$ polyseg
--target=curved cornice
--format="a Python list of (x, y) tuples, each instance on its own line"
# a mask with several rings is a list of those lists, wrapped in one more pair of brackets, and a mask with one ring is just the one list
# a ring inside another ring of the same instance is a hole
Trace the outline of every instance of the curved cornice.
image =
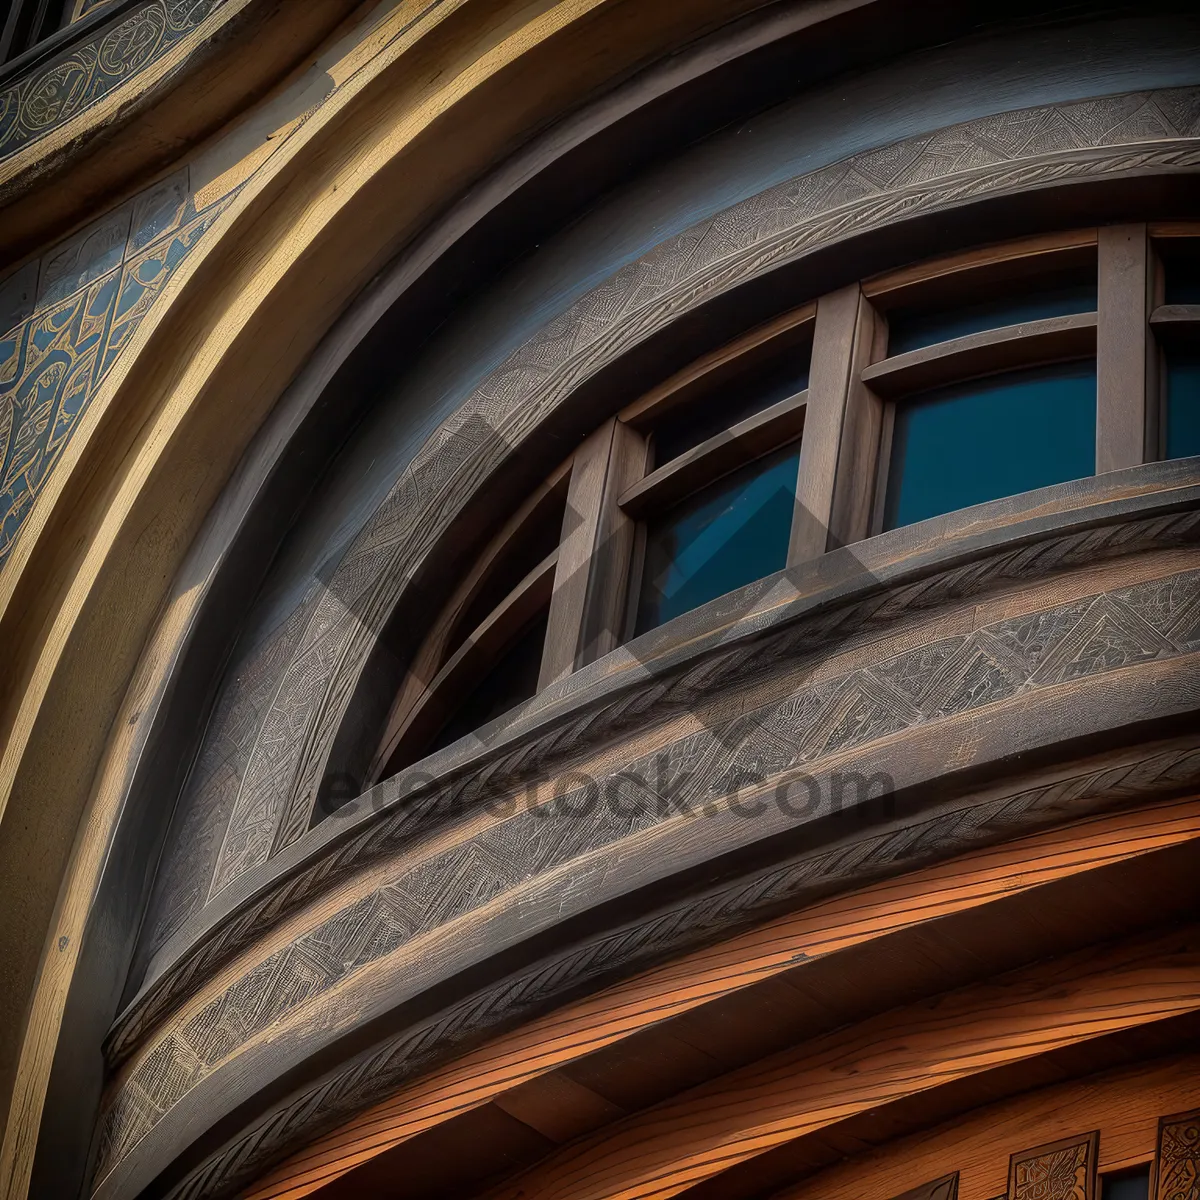
[[(978, 506), (899, 530), (755, 584), (638, 640), (542, 692), (482, 741), (455, 745), (372, 789), (313, 829), (306, 838), (247, 873), (171, 938), (156, 958), (154, 971), (114, 1025), (106, 1053), (119, 1064), (158, 1021), (226, 962), (354, 869), (386, 856), (493, 795), (565, 767), (563, 755), (584, 754), (646, 719), (646, 711), (691, 711), (706, 703), (709, 690), (757, 669), (758, 655), (770, 658), (779, 647), (754, 640), (776, 628), (804, 621), (801, 640), (818, 646), (908, 617), (918, 608), (943, 603), (945, 596), (1036, 577), (1067, 565), (1127, 552), (1135, 545), (1128, 522), (1153, 515), (1178, 524), (1173, 533), (1147, 527), (1146, 537), (1192, 543), (1200, 490), (1200, 464), (1179, 459)], [(702, 661), (725, 653), (720, 674)], [(701, 680), (679, 695), (673, 683)]]
[(293, 843), (307, 829), (337, 730), (380, 630), (458, 513), (563, 403), (661, 331), (753, 282), (874, 230), (987, 199), (1150, 173), (1193, 172), (1200, 163), (1200, 91), (1174, 88), (1169, 92), (1116, 96), (1005, 113), (872, 150), (781, 184), (667, 241), (602, 284), (541, 331), (491, 374), (416, 456), (299, 620), (283, 672), (263, 685), (278, 699), (255, 702), (253, 747), (238, 777), (235, 801), (211, 799), (213, 811), (232, 811), (210, 894), (217, 895), (243, 871)]
[[(479, 749), (456, 747), (426, 765), (436, 780), (413, 786), (402, 777), (361, 802), (315, 856), (300, 860), (221, 923), (201, 971), (194, 960), (150, 1004), (171, 1020), (144, 1039), (118, 1078), (104, 1125), (96, 1196), (134, 1196), (229, 1106), (365, 1029), (401, 1026), (403, 1032), (298, 1099), (292, 1114), (249, 1136), (263, 1156), (345, 1110), (346, 1094), (376, 1096), (367, 1073), (386, 1087), (462, 1041), (609, 973), (624, 971), (802, 899), (1108, 806), (1195, 786), (1200, 776), (1200, 743), (1146, 743), (1192, 723), (1200, 704), (1200, 465), (1190, 460), (1143, 468), (1008, 500), (882, 537), (752, 586), (610, 656), (536, 699)], [(835, 778), (889, 776), (893, 799), (838, 803)], [(251, 1162), (244, 1140), (183, 1194), (214, 1194), (218, 1175)], [(122, 1033), (141, 1033), (151, 1009), (136, 1007)], [(458, 986), (467, 990), (430, 1020), (421, 1015)]]
[(318, 0), (287, 8), (282, 20), (280, 0), (120, 0), (80, 19), (0, 70), (0, 262), (10, 262), (136, 181), (160, 169), (270, 90), (361, 4), (363, 0)]

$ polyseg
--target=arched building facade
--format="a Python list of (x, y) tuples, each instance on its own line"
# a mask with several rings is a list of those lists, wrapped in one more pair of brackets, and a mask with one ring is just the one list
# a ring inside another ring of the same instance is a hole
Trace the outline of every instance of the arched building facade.
[(6, 1197), (438, 1197), (738, 1200), (1200, 1200), (1200, 131), (1200, 17), (1182, 3), (951, 4), (880, 0), (107, 0), (70, 6), (16, 4), (0, 70), (0, 784), (2, 1193)]

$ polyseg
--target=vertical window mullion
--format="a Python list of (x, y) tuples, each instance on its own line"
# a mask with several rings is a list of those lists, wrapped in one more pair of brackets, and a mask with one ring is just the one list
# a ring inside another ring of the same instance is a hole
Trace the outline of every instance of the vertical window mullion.
[(1148, 329), (1150, 294), (1153, 283), (1147, 228), (1144, 224), (1125, 224), (1100, 228), (1098, 243), (1098, 283), (1096, 473), (1101, 473), (1136, 465), (1158, 456), (1156, 444), (1147, 443), (1147, 430), (1155, 430), (1157, 388), (1152, 386), (1155, 356)]
[(796, 508), (788, 557), (789, 565), (818, 557), (830, 547), (858, 540), (868, 535), (875, 466), (882, 416), (882, 403), (861, 383), (861, 373), (874, 352), (874, 310), (863, 296), (858, 283), (821, 297), (817, 305), (807, 404), (798, 475)]
[(614, 417), (586, 439), (575, 454), (539, 683), (539, 690), (619, 645), (624, 632), (626, 597), (635, 538), (635, 523), (618, 508), (617, 497), (645, 474), (648, 447), (645, 437)]

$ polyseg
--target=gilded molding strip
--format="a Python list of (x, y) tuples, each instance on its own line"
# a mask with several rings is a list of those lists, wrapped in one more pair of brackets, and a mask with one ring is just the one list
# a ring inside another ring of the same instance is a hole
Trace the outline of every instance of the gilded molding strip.
[(101, 24), (89, 39), (70, 46), (48, 63), (41, 63), (0, 92), (0, 161), (11, 157), (81, 113), (174, 48), (227, 0), (149, 0), (117, 23)]
[[(548, 325), (483, 382), (410, 464), (328, 582), (310, 601), (284, 671), (269, 681), (249, 680), (247, 686), (269, 692), (240, 731), (241, 763), (225, 761), (206, 791), (186, 800), (228, 821), (223, 834), (205, 833), (198, 843), (222, 838), (207, 898), (220, 894), (238, 876), (297, 840), (307, 828), (331, 746), (375, 638), (404, 588), (461, 505), (516, 446), (590, 375), (684, 313), (732, 287), (846, 238), (921, 213), (940, 211), (981, 198), (1066, 182), (1146, 171), (1194, 170), (1200, 166), (1200, 88), (1184, 88), (1074, 102), (1000, 114), (869, 151), (770, 189), (690, 229), (620, 271)], [(175, 906), (170, 919), (177, 926), (182, 912)]]
[(1095, 1132), (1035, 1148), (1013, 1156), (1010, 1162), (1007, 1200), (1097, 1200), (1097, 1169), (1099, 1133)]
[[(161, 1032), (141, 1049), (102, 1120), (99, 1179), (130, 1151), (186, 1093), (249, 1042), (369, 964), (585, 855), (635, 839), (638, 833), (679, 816), (657, 802), (663, 794), (676, 796), (698, 813), (735, 791), (747, 768), (769, 784), (805, 772), (819, 775), (822, 761), (901, 731), (989, 707), (1033, 691), (1200, 653), (1200, 574), (1199, 570), (1156, 579), (1028, 613), (890, 655), (841, 677), (806, 684), (802, 663), (813, 646), (811, 628), (791, 629), (732, 650), (733, 661), (754, 659), (758, 677), (800, 668), (800, 687), (711, 729), (693, 732), (596, 782), (621, 787), (623, 804), (586, 804), (588, 786), (557, 797), (548, 811), (511, 806), (464, 843), (425, 853), (415, 846), (397, 862), (392, 877), (253, 966), (186, 1020)], [(928, 843), (917, 822), (886, 834), (896, 857)], [(669, 923), (676, 938), (682, 921), (692, 936), (713, 919), (701, 903), (682, 908)], [(684, 675), (722, 691), (722, 655)], [(753, 891), (753, 904), (777, 902), (780, 897), (760, 883)], [(868, 872), (861, 844), (850, 851), (851, 871)], [(662, 680), (647, 690), (669, 709)], [(987, 822), (975, 835), (996, 836)], [(553, 977), (561, 988), (567, 975), (559, 970)], [(732, 919), (722, 904), (718, 923)], [(641, 795), (625, 795), (628, 783)]]
[(1200, 1200), (1200, 1109), (1189, 1112), (1165, 1117), (1159, 1123), (1153, 1185), (1151, 1191), (1151, 1200)]
[[(150, 1028), (220, 964), (350, 872), (405, 849), (419, 830), (427, 834), (435, 823), (569, 768), (579, 754), (646, 727), (650, 716), (695, 711), (716, 691), (726, 691), (779, 669), (781, 663), (843, 648), (853, 639), (876, 637), (898, 620), (1020, 580), (1025, 586), (1050, 572), (1156, 548), (1193, 545), (1200, 537), (1200, 512), (1183, 512), (1166, 517), (1100, 527), (999, 550), (985, 558), (943, 570), (937, 577), (898, 584), (892, 591), (821, 611), (762, 638), (729, 645), (689, 659), (671, 671), (659, 673), (597, 706), (569, 713), (533, 734), (482, 756), (469, 767), (404, 793), (406, 801), (375, 815), (360, 832), (329, 848), (240, 910), (234, 911), (157, 979), (120, 1017), (106, 1049), (112, 1063), (123, 1061)], [(1170, 627), (1186, 649), (1200, 642), (1200, 597), (1182, 603), (1178, 590), (1170, 589), (1152, 603), (1151, 625)], [(729, 744), (747, 739), (718, 728), (710, 733), (711, 745), (719, 746), (726, 774), (744, 768), (744, 752), (732, 759)], [(808, 718), (818, 718), (822, 702), (830, 713), (846, 696), (826, 688), (820, 700), (810, 695)], [(678, 770), (694, 771), (703, 738), (697, 734), (681, 752)], [(1093, 608), (1089, 619), (1098, 636), (1109, 627), (1107, 600)], [(947, 661), (939, 652), (926, 651), (922, 668), (917, 659), (906, 660), (909, 669), (931, 670)], [(906, 699), (897, 711), (919, 724), (926, 719)], [(870, 726), (865, 724), (840, 747), (870, 741)], [(866, 687), (876, 711), (882, 711), (874, 675)], [(761, 722), (741, 716), (747, 731), (762, 729)], [(897, 684), (881, 666), (888, 691)], [(668, 773), (661, 786), (673, 787), (675, 778)], [(963, 711), (954, 700), (945, 711)]]

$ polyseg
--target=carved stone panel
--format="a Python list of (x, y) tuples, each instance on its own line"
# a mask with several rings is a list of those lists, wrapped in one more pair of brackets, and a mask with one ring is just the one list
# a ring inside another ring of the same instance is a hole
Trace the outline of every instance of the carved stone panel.
[(1007, 1200), (1095, 1200), (1097, 1193), (1097, 1168), (1099, 1131), (1033, 1148), (1011, 1156)]
[(1151, 1192), (1152, 1200), (1200, 1200), (1200, 1109), (1163, 1118), (1159, 1124), (1155, 1171)]

